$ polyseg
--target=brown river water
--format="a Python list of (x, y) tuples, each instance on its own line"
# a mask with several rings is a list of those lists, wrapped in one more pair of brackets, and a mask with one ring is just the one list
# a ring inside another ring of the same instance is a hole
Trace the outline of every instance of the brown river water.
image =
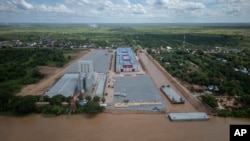
[(145, 141), (222, 141), (229, 141), (229, 124), (250, 124), (250, 119), (223, 118), (210, 116), (210, 121), (195, 121), (173, 122), (163, 116), (165, 114), (110, 114), (104, 113), (93, 117), (89, 117), (85, 115), (73, 115), (68, 119), (66, 115), (50, 118), (46, 118), (39, 115), (33, 115), (25, 117), (12, 117), (0, 116), (0, 140), (3, 141), (78, 141), (82, 140), (93, 141)]

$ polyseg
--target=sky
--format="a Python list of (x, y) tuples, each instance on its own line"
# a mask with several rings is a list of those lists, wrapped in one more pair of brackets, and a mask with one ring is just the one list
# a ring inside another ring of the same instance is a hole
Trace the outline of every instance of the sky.
[(250, 0), (0, 0), (0, 23), (235, 23), (250, 22)]

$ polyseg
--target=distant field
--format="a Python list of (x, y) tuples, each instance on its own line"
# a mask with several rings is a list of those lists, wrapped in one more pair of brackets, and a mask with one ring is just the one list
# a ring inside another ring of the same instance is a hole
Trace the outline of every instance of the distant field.
[(0, 42), (5, 41), (20, 40), (25, 43), (24, 46), (28, 43), (41, 41), (41, 38), (48, 36), (53, 39), (55, 47), (69, 47), (63, 42), (67, 41), (71, 41), (74, 46), (78, 46), (91, 43), (96, 46), (109, 46), (114, 45), (118, 46), (122, 45), (139, 46), (152, 48), (156, 47), (165, 46), (179, 47), (183, 45), (184, 34), (186, 37), (186, 45), (189, 47), (212, 47), (216, 46), (229, 47), (236, 47), (245, 48), (250, 46), (250, 24), (99, 24), (98, 27), (91, 27), (87, 24), (14, 24), (10, 25), (0, 25)]

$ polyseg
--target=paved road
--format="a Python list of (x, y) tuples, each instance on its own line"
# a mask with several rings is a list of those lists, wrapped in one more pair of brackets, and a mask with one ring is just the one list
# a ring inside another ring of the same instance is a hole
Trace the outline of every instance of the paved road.
[(141, 60), (144, 64), (145, 68), (146, 69), (148, 74), (151, 76), (161, 95), (165, 100), (167, 104), (167, 111), (170, 112), (197, 112), (197, 110), (187, 101), (186, 100), (185, 104), (172, 104), (159, 89), (161, 85), (165, 85), (167, 84), (171, 86), (177, 93), (181, 94), (178, 90), (172, 83), (172, 82), (167, 79), (164, 74), (156, 65), (145, 53), (141, 52), (140, 54), (139, 52), (139, 56)]

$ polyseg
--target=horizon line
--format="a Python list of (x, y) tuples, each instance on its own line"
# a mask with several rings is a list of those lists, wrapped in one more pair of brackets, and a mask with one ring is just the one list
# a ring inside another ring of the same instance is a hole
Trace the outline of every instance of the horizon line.
[(68, 22), (70, 23), (62, 22), (0, 22), (0, 24), (250, 24), (250, 22)]

